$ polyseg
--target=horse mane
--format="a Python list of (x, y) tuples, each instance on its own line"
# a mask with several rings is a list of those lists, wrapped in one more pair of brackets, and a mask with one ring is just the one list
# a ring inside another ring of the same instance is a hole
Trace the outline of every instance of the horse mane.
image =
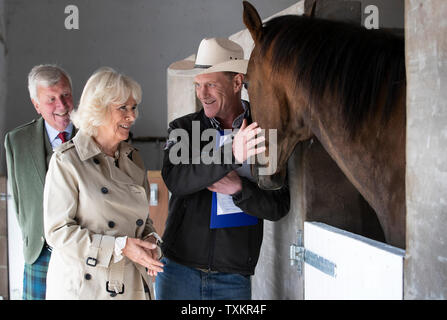
[(265, 56), (272, 45), (272, 67), (274, 73), (283, 70), (292, 70), (296, 76), (294, 80), (296, 90), (300, 87), (307, 89), (309, 101), (312, 105), (319, 104), (326, 90), (330, 91), (337, 99), (342, 108), (346, 128), (353, 137), (357, 130), (366, 120), (369, 116), (376, 113), (381, 91), (386, 88), (386, 101), (381, 120), (385, 123), (389, 119), (394, 102), (405, 79), (404, 39), (382, 30), (368, 30), (362, 27), (342, 22), (338, 22), (304, 16), (287, 15), (274, 18), (265, 23), (260, 41), (261, 55)]

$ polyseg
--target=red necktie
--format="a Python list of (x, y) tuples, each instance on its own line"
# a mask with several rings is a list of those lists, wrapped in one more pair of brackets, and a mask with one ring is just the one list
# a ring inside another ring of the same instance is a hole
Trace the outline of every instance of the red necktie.
[(67, 141), (66, 136), (66, 132), (64, 131), (62, 132), (61, 132), (56, 136), (63, 142), (61, 143), (65, 143)]

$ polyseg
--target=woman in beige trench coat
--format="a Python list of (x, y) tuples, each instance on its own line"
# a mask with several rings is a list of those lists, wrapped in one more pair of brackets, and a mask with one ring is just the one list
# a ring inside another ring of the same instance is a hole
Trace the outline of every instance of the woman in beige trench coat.
[(141, 88), (135, 81), (109, 68), (103, 68), (91, 76), (83, 91), (78, 110), (72, 114), (73, 123), (79, 130), (76, 136), (56, 149), (50, 161), (44, 192), (44, 228), (47, 241), (52, 248), (47, 278), (47, 299), (153, 299), (151, 277), (162, 271), (162, 263), (158, 260), (160, 252), (156, 244), (159, 238), (148, 215), (148, 182), (143, 163), (137, 150), (123, 140), (128, 139), (130, 127), (137, 117), (136, 105), (141, 101)]

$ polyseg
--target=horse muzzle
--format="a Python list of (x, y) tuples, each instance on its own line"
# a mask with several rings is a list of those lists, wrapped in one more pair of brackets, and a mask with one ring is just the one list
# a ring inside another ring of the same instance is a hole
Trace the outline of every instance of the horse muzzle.
[(258, 175), (257, 177), (257, 181), (258, 185), (261, 189), (268, 190), (277, 190), (282, 188), (284, 184), (286, 174), (285, 170), (284, 170), (272, 175)]

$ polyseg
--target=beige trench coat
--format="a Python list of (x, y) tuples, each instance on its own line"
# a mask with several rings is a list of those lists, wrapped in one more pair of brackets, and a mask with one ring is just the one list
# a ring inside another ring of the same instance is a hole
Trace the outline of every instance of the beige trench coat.
[[(149, 218), (148, 183), (143, 163), (136, 149), (124, 142), (120, 143), (119, 168), (115, 166), (113, 158), (104, 155), (91, 137), (79, 132), (73, 139), (56, 149), (49, 164), (44, 191), (44, 229), (48, 244), (53, 248), (47, 276), (47, 299), (142, 299), (153, 298), (152, 285), (144, 267), (134, 263), (125, 257), (115, 264), (113, 254), (116, 237), (126, 236), (138, 238), (142, 238), (155, 231), (152, 222)], [(149, 295), (144, 293), (143, 278), (151, 290)]]

